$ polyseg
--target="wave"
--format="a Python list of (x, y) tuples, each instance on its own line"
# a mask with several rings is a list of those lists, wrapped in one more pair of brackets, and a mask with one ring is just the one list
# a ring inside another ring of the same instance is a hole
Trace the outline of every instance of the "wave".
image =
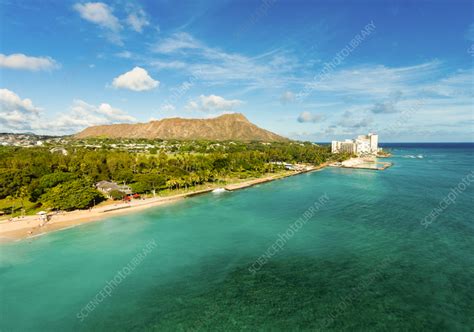
[(423, 159), (424, 157), (424, 156), (420, 154), (421, 155), (405, 155), (401, 157), (403, 158), (418, 159)]

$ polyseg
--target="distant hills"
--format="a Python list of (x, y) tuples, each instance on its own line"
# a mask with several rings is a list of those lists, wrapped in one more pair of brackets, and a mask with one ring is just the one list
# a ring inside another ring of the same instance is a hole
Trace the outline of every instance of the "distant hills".
[(221, 115), (219, 117), (208, 119), (195, 119), (169, 118), (146, 123), (105, 125), (88, 127), (73, 137), (80, 138), (99, 137), (118, 138), (136, 138), (159, 139), (198, 140), (213, 140), (222, 141), (226, 140), (247, 141), (262, 141), (266, 142), (277, 141), (288, 141), (288, 139), (254, 125), (243, 115), (239, 113)]

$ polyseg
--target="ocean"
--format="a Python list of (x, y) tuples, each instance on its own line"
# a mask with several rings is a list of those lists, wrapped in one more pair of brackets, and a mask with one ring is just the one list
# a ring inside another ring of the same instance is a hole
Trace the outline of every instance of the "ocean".
[(260, 185), (239, 191), (193, 197), (176, 203), (48, 234), (40, 237), (0, 246), (0, 331), (138, 330), (188, 331), (221, 330), (404, 331), (472, 331), (474, 327), (474, 144), (387, 144), (394, 165), (384, 171), (329, 168)]

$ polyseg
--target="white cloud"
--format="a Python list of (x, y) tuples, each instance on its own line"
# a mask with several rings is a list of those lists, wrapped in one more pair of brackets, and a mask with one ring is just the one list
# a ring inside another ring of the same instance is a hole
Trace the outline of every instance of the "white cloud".
[(190, 101), (186, 107), (189, 110), (197, 110), (199, 109), (199, 105), (198, 102), (194, 101)]
[(130, 123), (138, 121), (134, 117), (119, 109), (113, 107), (107, 103), (102, 103), (97, 106), (89, 104), (82, 100), (77, 99), (73, 101), (73, 104), (70, 112), (59, 116), (57, 120), (53, 122), (55, 128), (60, 132), (68, 132), (66, 133), (76, 132), (90, 126), (111, 124), (118, 123)]
[(195, 49), (202, 48), (205, 46), (187, 33), (179, 32), (174, 34), (170, 37), (163, 40), (153, 47), (153, 51), (159, 53), (172, 53), (180, 50), (191, 49)]
[(207, 96), (201, 95), (197, 101), (190, 101), (186, 108), (189, 110), (196, 110), (205, 112), (228, 111), (232, 111), (236, 107), (242, 104), (242, 101), (236, 99), (232, 100), (228, 100), (220, 96), (215, 95), (211, 95)]
[(166, 112), (171, 112), (175, 110), (175, 106), (174, 106), (171, 104), (165, 104), (160, 107), (160, 109), (161, 111)]
[(0, 98), (2, 109), (14, 109), (21, 110), (27, 112), (37, 113), (39, 109), (35, 107), (30, 99), (21, 99), (18, 95), (11, 91), (7, 89), (0, 89)]
[(432, 82), (428, 84), (423, 87), (424, 91), (428, 92), (433, 93), (441, 97), (450, 97), (455, 98), (458, 100), (463, 97), (474, 98), (474, 90), (473, 85), (474, 69), (470, 68), (472, 69), (466, 70), (460, 70), (455, 73), (441, 79), (437, 81)]
[(102, 125), (118, 123), (129, 123), (136, 122), (137, 119), (121, 110), (113, 107), (107, 103), (102, 103), (97, 106), (89, 104), (81, 100), (74, 100), (70, 111), (66, 113), (62, 113), (58, 116), (54, 118), (45, 118), (42, 113), (42, 109), (35, 106), (30, 99), (22, 99), (15, 93), (7, 89), (0, 89), (0, 129), (10, 131), (32, 131), (36, 133), (57, 134), (68, 134), (77, 132), (87, 127), (95, 125)]
[(55, 69), (59, 67), (58, 63), (53, 59), (49, 57), (38, 57), (28, 56), (24, 54), (14, 54), (8, 55), (0, 54), (0, 67), (12, 69), (19, 69), (36, 71), (43, 70), (48, 70)]
[(420, 91), (420, 87), (428, 81), (432, 81), (435, 76), (440, 74), (439, 61), (435, 60), (417, 65), (402, 67), (389, 67), (381, 65), (366, 65), (353, 68), (347, 68), (335, 71), (322, 78), (322, 79), (311, 83), (311, 90), (323, 93), (331, 93), (335, 95), (375, 97), (376, 98), (385, 97), (396, 91), (401, 91), (404, 95), (408, 93), (407, 88), (413, 92)]
[[(313, 85), (318, 101), (338, 101), (340, 104), (322, 106), (329, 116), (328, 131), (324, 139), (331, 138), (331, 135), (342, 135), (350, 137), (367, 130), (374, 130), (382, 135), (393, 129), (394, 125), (406, 127), (412, 124), (420, 133), (423, 128), (433, 130), (444, 130), (443, 126), (463, 122), (467, 123), (472, 117), (472, 106), (474, 98), (474, 91), (472, 87), (472, 78), (474, 73), (472, 69), (459, 70), (454, 73), (447, 72), (447, 67), (437, 60), (410, 66), (398, 67), (391, 67), (380, 65), (362, 65), (357, 67), (336, 69), (321, 80)], [(465, 127), (458, 129), (466, 133)], [(396, 131), (402, 131), (397, 126)]]
[(112, 43), (117, 45), (122, 46), (123, 44), (122, 38), (119, 32), (122, 30), (122, 26), (119, 21), (117, 17), (113, 15), (112, 10), (107, 4), (100, 2), (89, 2), (85, 3), (76, 3), (73, 7), (80, 15), (84, 19), (92, 23), (96, 24), (105, 29), (105, 36), (108, 41)]
[(75, 4), (73, 8), (79, 13), (82, 18), (88, 21), (96, 24), (107, 29), (114, 31), (119, 31), (121, 28), (119, 21), (113, 14), (111, 8), (107, 4), (100, 2), (88, 2), (83, 4), (79, 3)]
[(29, 99), (22, 99), (15, 93), (7, 89), (0, 89), (0, 124), (8, 130), (31, 130), (39, 126), (39, 113), (41, 109), (33, 105), (32, 101)]
[[(331, 73), (323, 80), (314, 84), (313, 88), (318, 94), (318, 100), (337, 101), (341, 104), (330, 107), (336, 111), (348, 104), (362, 106), (376, 114), (398, 113), (404, 110), (404, 101), (424, 99), (425, 102), (432, 101), (438, 103), (447, 101), (453, 105), (462, 104), (467, 107), (471, 104), (474, 97), (474, 91), (472, 87), (472, 78), (474, 73), (472, 69), (459, 70), (454, 73), (447, 73), (439, 61), (430, 61), (419, 65), (400, 67), (390, 67), (379, 65), (367, 65), (337, 70)], [(449, 113), (448, 107), (445, 113)]]
[(153, 89), (159, 86), (159, 81), (155, 80), (149, 76), (148, 72), (144, 69), (140, 67), (135, 67), (130, 71), (118, 76), (119, 77), (114, 78), (112, 85), (116, 88), (128, 89), (134, 91), (144, 91)]
[(127, 17), (126, 21), (130, 26), (131, 28), (137, 32), (141, 33), (142, 32), (144, 27), (150, 25), (147, 14), (145, 12), (142, 8), (133, 8)]
[[(161, 40), (154, 44), (151, 50), (160, 54), (159, 64), (167, 60), (186, 64), (176, 69), (181, 69), (191, 75), (199, 76), (201, 80), (213, 84), (226, 84), (235, 83), (241, 89), (244, 85), (246, 89), (282, 87), (294, 81), (294, 72), (299, 65), (297, 59), (280, 50), (272, 51), (252, 57), (236, 53), (229, 53), (216, 48), (210, 47), (187, 33), (179, 32)], [(147, 60), (150, 64), (157, 60)]]
[(321, 114), (316, 114), (306, 111), (304, 111), (298, 116), (297, 121), (301, 123), (316, 123), (322, 120), (323, 119), (323, 115)]
[(175, 60), (165, 61), (155, 60), (151, 62), (148, 64), (157, 70), (168, 69), (180, 69), (186, 67), (186, 63), (185, 63), (181, 61), (173, 61)]

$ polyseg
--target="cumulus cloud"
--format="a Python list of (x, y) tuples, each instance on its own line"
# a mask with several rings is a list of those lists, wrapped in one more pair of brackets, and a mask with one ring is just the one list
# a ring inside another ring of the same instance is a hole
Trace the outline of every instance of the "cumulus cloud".
[(233, 100), (228, 100), (220, 96), (215, 95), (211, 95), (207, 96), (201, 95), (197, 100), (189, 102), (186, 108), (189, 110), (196, 110), (205, 112), (226, 111), (232, 111), (235, 107), (240, 106), (243, 102), (240, 100), (235, 99)]
[(39, 113), (41, 109), (33, 105), (32, 101), (29, 99), (22, 99), (15, 93), (7, 89), (0, 89), (0, 124), (8, 130), (31, 130), (39, 126)]
[(142, 32), (144, 27), (150, 25), (147, 14), (145, 12), (142, 8), (136, 7), (130, 10), (128, 15), (126, 21), (133, 30), (140, 33)]
[(7, 89), (0, 89), (0, 128), (4, 130), (17, 132), (20, 131), (31, 131), (39, 133), (56, 134), (67, 134), (74, 133), (87, 127), (95, 125), (102, 125), (118, 123), (128, 123), (137, 122), (136, 118), (117, 108), (112, 107), (109, 103), (102, 103), (97, 106), (78, 99), (73, 101), (73, 104), (69, 112), (63, 113), (56, 117), (51, 119), (43, 116), (41, 108), (35, 106), (31, 100), (27, 98), (23, 99), (15, 93)]
[(298, 116), (297, 121), (301, 123), (315, 123), (320, 121), (323, 119), (323, 115), (321, 114), (316, 114), (306, 111), (304, 111)]
[(112, 10), (107, 4), (100, 2), (88, 2), (83, 4), (79, 3), (75, 4), (73, 8), (79, 13), (82, 18), (88, 21), (98, 25), (104, 28), (114, 31), (119, 31), (121, 28), (118, 18), (113, 15)]
[(29, 70), (33, 71), (46, 70), (50, 70), (58, 68), (59, 64), (53, 59), (49, 57), (38, 57), (28, 56), (24, 54), (18, 53), (20, 54), (12, 54), (10, 55), (0, 54), (0, 67), (12, 69)]
[(295, 99), (295, 95), (294, 93), (290, 91), (285, 91), (280, 97), (280, 101), (282, 104), (286, 104), (294, 101)]
[(146, 70), (140, 67), (135, 67), (130, 71), (123, 74), (113, 79), (112, 85), (116, 88), (128, 89), (134, 91), (144, 91), (153, 89), (159, 86), (159, 81), (155, 80), (150, 76)]
[(54, 123), (55, 127), (62, 132), (76, 132), (90, 126), (111, 124), (118, 123), (126, 123), (137, 122), (136, 118), (117, 108), (112, 107), (109, 103), (102, 103), (97, 106), (78, 99), (73, 101), (73, 104), (70, 112), (60, 115), (58, 119)]

